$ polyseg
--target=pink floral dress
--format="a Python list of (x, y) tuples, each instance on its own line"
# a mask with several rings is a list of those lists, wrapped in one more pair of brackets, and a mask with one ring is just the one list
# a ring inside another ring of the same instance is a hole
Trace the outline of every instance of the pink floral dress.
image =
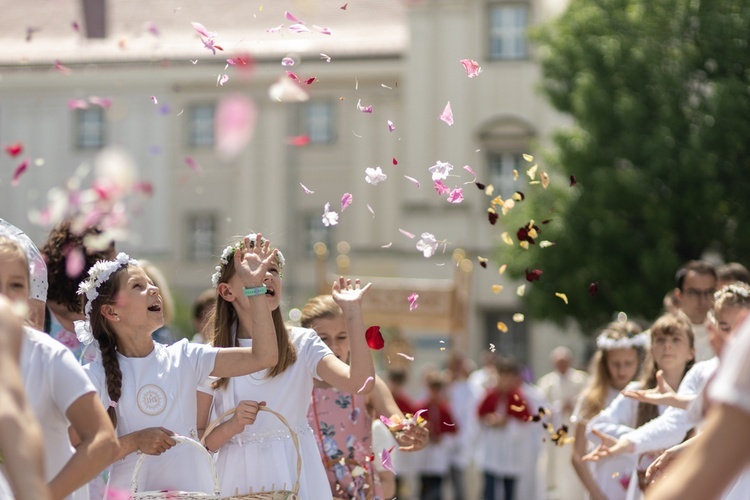
[(373, 457), (372, 438), (372, 419), (367, 409), (365, 396), (345, 393), (333, 388), (314, 388), (311, 404), (308, 413), (308, 421), (314, 433), (328, 477), (332, 493), (335, 498), (344, 498), (352, 500), (382, 500), (382, 493), (378, 474), (372, 461), (379, 458)]

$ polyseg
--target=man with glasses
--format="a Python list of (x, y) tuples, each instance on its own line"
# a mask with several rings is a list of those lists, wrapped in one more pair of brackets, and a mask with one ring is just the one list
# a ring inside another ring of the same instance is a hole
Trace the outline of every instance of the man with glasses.
[(710, 263), (699, 260), (691, 260), (680, 267), (675, 276), (676, 282), (675, 297), (678, 301), (680, 308), (688, 317), (691, 321), (695, 336), (696, 361), (701, 361), (709, 359), (715, 355), (710, 347), (707, 325), (707, 314), (713, 305), (713, 295), (716, 290), (717, 282), (717, 275), (715, 267)]

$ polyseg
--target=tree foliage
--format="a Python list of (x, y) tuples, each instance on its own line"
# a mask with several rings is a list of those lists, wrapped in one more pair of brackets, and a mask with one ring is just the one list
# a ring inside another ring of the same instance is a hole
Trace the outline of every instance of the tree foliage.
[[(528, 250), (501, 250), (501, 260), (509, 261), (511, 274), (522, 277), (529, 266), (545, 271), (540, 280), (529, 286), (525, 298), (531, 316), (559, 321), (575, 318), (587, 329), (609, 320), (616, 310), (651, 319), (660, 313), (663, 295), (674, 286), (674, 273), (681, 263), (712, 251), (728, 261), (750, 261), (750, 199), (750, 0), (572, 0), (567, 12), (535, 34), (543, 75), (543, 91), (554, 107), (573, 118), (575, 125), (555, 134), (552, 165), (566, 178), (574, 174), (578, 182), (563, 200), (548, 196), (529, 200), (537, 220), (547, 219), (551, 208), (556, 214), (540, 236), (558, 243), (546, 250), (533, 246)], [(566, 293), (569, 305), (555, 297), (554, 292)], [(595, 296), (588, 293), (591, 282), (599, 286)]]

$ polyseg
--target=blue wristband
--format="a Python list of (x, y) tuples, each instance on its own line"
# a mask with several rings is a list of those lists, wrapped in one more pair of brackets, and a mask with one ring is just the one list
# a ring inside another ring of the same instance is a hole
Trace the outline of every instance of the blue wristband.
[(258, 287), (248, 288), (243, 288), (244, 296), (249, 297), (260, 295), (265, 295), (267, 291), (267, 289), (266, 285), (262, 285)]

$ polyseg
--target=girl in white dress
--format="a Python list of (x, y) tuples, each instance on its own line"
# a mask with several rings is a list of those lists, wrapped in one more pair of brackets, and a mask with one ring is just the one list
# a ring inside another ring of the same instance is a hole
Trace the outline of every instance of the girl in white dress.
[[(351, 345), (351, 367), (334, 356), (312, 329), (285, 328), (279, 306), (282, 292), (281, 258), (278, 266), (270, 268), (264, 281), (263, 296), (273, 313), (279, 350), (279, 362), (273, 368), (230, 380), (224, 379), (212, 382), (199, 397), (199, 422), (204, 425), (209, 421), (212, 403), (214, 417), (236, 407), (238, 412), (204, 438), (209, 450), (218, 451), (217, 463), (223, 496), (292, 488), (297, 479), (296, 468), (297, 453), (288, 430), (273, 414), (260, 413), (252, 427), (244, 414), (248, 399), (262, 401), (286, 418), (299, 439), (302, 462), (300, 498), (307, 500), (333, 498), (307, 416), (315, 377), (349, 393), (369, 393), (373, 386), (374, 370), (372, 358), (365, 340), (365, 331), (362, 315), (362, 299), (370, 284), (362, 287), (359, 281), (340, 279), (333, 284), (333, 297), (343, 311)], [(237, 312), (242, 306), (248, 293), (260, 293), (259, 289), (243, 292), (231, 256), (236, 252), (236, 244), (225, 249), (213, 280), (217, 290), (217, 305), (208, 327), (214, 346), (250, 345), (255, 341), (257, 329), (254, 318), (238, 316)]]
[(586, 429), (588, 422), (610, 403), (640, 372), (649, 339), (634, 322), (624, 321), (609, 323), (597, 338), (597, 351), (591, 363), (591, 379), (588, 387), (580, 396), (571, 420), (575, 426), (574, 434), (575, 440), (572, 449), (572, 462), (578, 476), (588, 492), (590, 498), (594, 500), (607, 500), (607, 491), (622, 489), (619, 479), (611, 477), (615, 473), (606, 465), (583, 462), (583, 456), (594, 447), (586, 438)]
[[(587, 437), (594, 442), (597, 438), (606, 442), (584, 458), (605, 463), (611, 460), (630, 460), (629, 468), (617, 471), (623, 480), (629, 478), (627, 490), (620, 490), (609, 495), (610, 500), (641, 498), (639, 481), (645, 476), (646, 468), (659, 454), (645, 454), (641, 456), (627, 455), (608, 457), (601, 453), (609, 442), (609, 437), (616, 438), (637, 428), (656, 417), (667, 407), (643, 403), (620, 394), (612, 402), (609, 406), (589, 422)], [(657, 387), (657, 378), (662, 377), (669, 386), (677, 387), (685, 375), (695, 362), (694, 336), (691, 324), (685, 315), (668, 313), (656, 320), (650, 329), (651, 343), (650, 360), (646, 362), (644, 373), (639, 382), (634, 382), (628, 385), (627, 390), (648, 389)]]
[[(46, 477), (53, 498), (88, 499), (88, 488), (84, 485), (113, 460), (117, 449), (117, 440), (105, 413), (97, 399), (95, 390), (71, 352), (64, 346), (42, 332), (26, 327), (21, 347), (20, 368), (27, 399), (39, 421), (44, 438), (44, 453)], [(0, 239), (0, 293), (27, 307), (30, 283), (28, 259), (21, 242), (12, 236), (2, 235)]]
[[(170, 449), (175, 445), (174, 434), (197, 438), (196, 411), (196, 388), (209, 375), (228, 377), (248, 374), (276, 364), (277, 354), (270, 311), (263, 297), (248, 298), (238, 310), (238, 316), (254, 321), (257, 343), (252, 349), (217, 349), (201, 344), (189, 344), (186, 339), (167, 347), (152, 340), (151, 333), (163, 325), (162, 303), (159, 292), (137, 262), (121, 252), (114, 261), (101, 261), (91, 268), (88, 279), (81, 284), (79, 292), (86, 295), (85, 313), (90, 322), (76, 324), (76, 330), (86, 343), (88, 334), (98, 342), (102, 357), (85, 366), (118, 433), (120, 442), (119, 460), (113, 464), (109, 480), (110, 490), (128, 492), (138, 454), (164, 455), (158, 458), (147, 458), (139, 476), (139, 491), (174, 490), (212, 492), (214, 488), (209, 468), (195, 448), (185, 445)], [(266, 245), (254, 245), (246, 238), (243, 247), (233, 257), (239, 285), (249, 287), (260, 286), (268, 268), (276, 265), (276, 253)], [(251, 421), (258, 408), (255, 404), (247, 409)]]

